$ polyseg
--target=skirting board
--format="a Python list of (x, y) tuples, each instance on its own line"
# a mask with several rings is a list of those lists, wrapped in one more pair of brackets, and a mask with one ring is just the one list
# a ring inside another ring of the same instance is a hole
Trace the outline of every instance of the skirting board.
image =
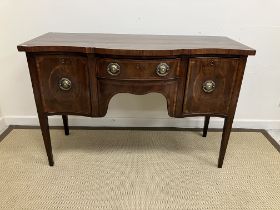
[[(189, 128), (202, 128), (203, 124), (204, 118), (200, 117), (178, 118), (131, 118), (113, 117), (95, 118), (75, 116), (69, 116), (69, 125), (72, 126), (104, 127), (166, 127)], [(241, 119), (243, 120), (235, 119), (233, 126), (235, 128), (262, 129), (280, 129), (280, 120), (251, 120)], [(39, 125), (39, 122), (37, 116), (7, 116), (0, 119), (0, 129), (1, 131), (1, 126), (4, 127), (11, 125)], [(223, 119), (214, 117), (210, 119), (210, 128), (223, 128)], [(50, 116), (49, 119), (49, 124), (52, 126), (62, 126), (62, 120), (60, 116)]]
[(4, 118), (0, 118), (0, 135), (1, 133), (1, 132), (5, 130), (7, 127), (7, 126), (5, 122)]

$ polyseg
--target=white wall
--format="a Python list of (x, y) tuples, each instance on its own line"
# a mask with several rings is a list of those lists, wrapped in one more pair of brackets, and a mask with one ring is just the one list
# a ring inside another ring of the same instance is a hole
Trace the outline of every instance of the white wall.
[[(129, 0), (50, 0), (27, 0), (23, 1), (9, 0), (0, 0), (0, 24), (1, 30), (0, 39), (0, 108), (7, 123), (26, 124), (34, 123), (36, 112), (31, 85), (24, 53), (17, 52), (16, 45), (46, 32), (94, 32), (117, 33), (164, 34), (209, 35), (217, 35), (228, 36), (252, 47), (257, 50), (257, 56), (249, 57), (236, 116), (237, 127), (263, 127), (280, 128), (280, 110), (279, 106), (280, 100), (279, 87), (280, 71), (279, 52), (280, 46), (280, 17), (279, 12), (280, 4), (279, 0), (236, 0), (232, 1), (218, 0)], [(121, 95), (115, 96), (110, 104), (108, 116), (113, 122), (111, 118), (118, 119), (113, 123), (117, 126), (119, 117), (137, 117), (154, 119), (154, 126), (159, 122), (158, 118), (165, 119), (166, 126), (179, 121), (170, 121), (167, 116), (165, 99), (161, 95), (153, 94), (142, 96)], [(188, 124), (180, 120), (181, 125)], [(75, 121), (79, 124), (79, 120)]]

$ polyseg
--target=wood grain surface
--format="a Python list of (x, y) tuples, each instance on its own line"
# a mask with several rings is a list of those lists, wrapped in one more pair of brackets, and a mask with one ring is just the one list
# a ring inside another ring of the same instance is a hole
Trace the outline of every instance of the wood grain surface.
[(52, 51), (63, 51), (104, 54), (123, 55), (148, 56), (166, 56), (186, 54), (223, 54), (246, 55), (253, 55), (257, 52), (249, 47), (226, 37), (204, 36), (154, 35), (109, 34), (98, 34), (52, 33), (48, 33), (17, 46), (19, 51), (33, 52)]

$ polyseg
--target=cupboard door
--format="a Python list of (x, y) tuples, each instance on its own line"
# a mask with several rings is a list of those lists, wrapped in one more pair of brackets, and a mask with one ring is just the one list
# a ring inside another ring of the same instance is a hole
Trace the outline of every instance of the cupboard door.
[(186, 89), (184, 100), (184, 105), (183, 110), (185, 114), (227, 114), (234, 86), (236, 74), (238, 69), (239, 59), (231, 58), (191, 58), (189, 62), (188, 72), (187, 76)]
[(39, 80), (41, 95), (43, 106), (44, 111), (50, 113), (64, 113), (83, 114), (88, 115), (91, 111), (90, 98), (89, 81), (87, 63), (87, 59), (81, 56), (63, 55), (41, 55), (36, 57), (37, 68)]

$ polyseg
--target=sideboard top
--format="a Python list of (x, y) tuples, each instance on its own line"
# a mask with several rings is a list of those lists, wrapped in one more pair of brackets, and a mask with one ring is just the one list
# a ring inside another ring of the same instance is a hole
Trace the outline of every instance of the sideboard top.
[(110, 54), (114, 55), (157, 56), (179, 55), (183, 54), (188, 55), (192, 54), (194, 55), (203, 54), (248, 55), (255, 55), (256, 51), (249, 47), (226, 37), (208, 36), (194, 36), (172, 35), (146, 35), (112, 34), (94, 34), (72, 33), (48, 33), (17, 46), (19, 51), (32, 52), (72, 52), (89, 53)]

